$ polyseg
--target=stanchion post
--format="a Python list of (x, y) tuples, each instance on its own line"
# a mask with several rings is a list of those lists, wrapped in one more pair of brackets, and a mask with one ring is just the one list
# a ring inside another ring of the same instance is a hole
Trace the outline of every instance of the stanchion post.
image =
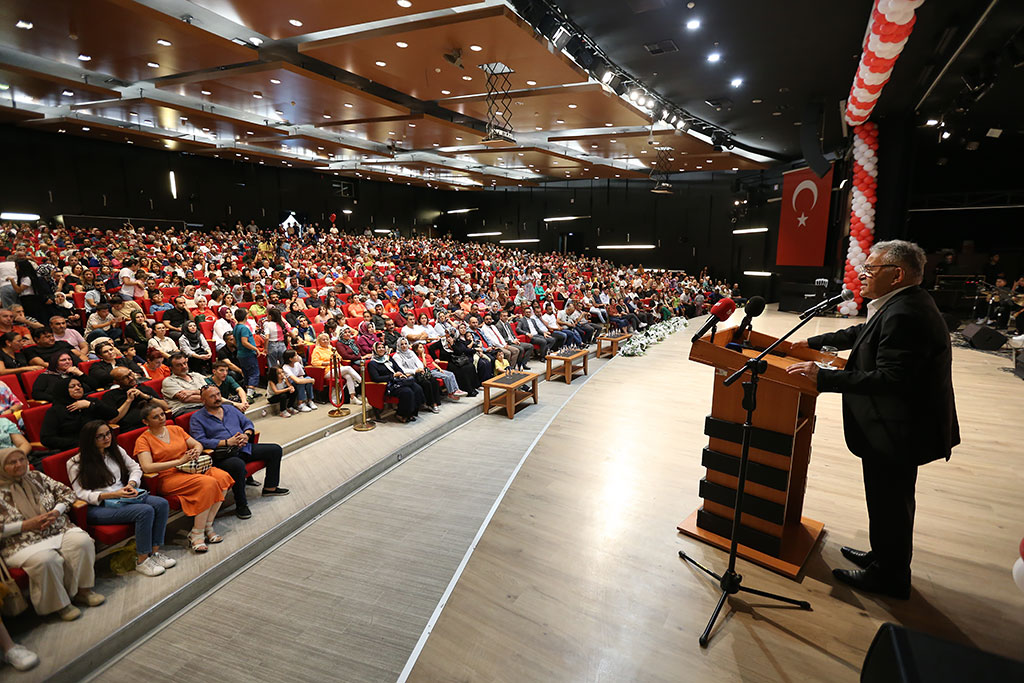
[(367, 420), (366, 382), (366, 360), (362, 365), (362, 380), (361, 384), (362, 404), (362, 422), (357, 424), (352, 428), (356, 431), (362, 432), (369, 431), (375, 428), (377, 424), (372, 420)]
[[(328, 380), (328, 398), (334, 408), (327, 414), (333, 418), (345, 417), (350, 415), (350, 409), (343, 406), (343, 401), (344, 395), (340, 376), (341, 362), (340, 357), (337, 350), (333, 350), (329, 367), (330, 377)], [(330, 380), (333, 379), (333, 386)]]

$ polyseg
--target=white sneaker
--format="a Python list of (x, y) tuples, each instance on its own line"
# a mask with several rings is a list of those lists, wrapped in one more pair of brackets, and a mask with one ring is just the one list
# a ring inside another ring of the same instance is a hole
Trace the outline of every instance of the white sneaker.
[(316, 411), (314, 410), (318, 410), (318, 406), (313, 401), (309, 401), (307, 404), (310, 409)]
[(164, 567), (157, 563), (152, 556), (146, 558), (146, 560), (136, 565), (136, 571), (146, 576), (155, 577), (165, 573)]
[(1011, 348), (1015, 348), (1017, 349), (1024, 348), (1024, 334), (1023, 334), (1010, 338), (1009, 344)]
[(436, 414), (440, 412), (438, 407), (434, 406), (430, 406), (428, 409), (430, 412)]
[(303, 404), (299, 409), (299, 412), (307, 413), (312, 411), (311, 410), (307, 404)]
[(463, 397), (467, 395), (467, 392), (461, 390), (457, 390), (457, 391), (453, 393), (454, 396)]
[(160, 552), (154, 552), (150, 557), (160, 566), (166, 569), (176, 566), (176, 560), (173, 559)]
[(5, 661), (18, 671), (25, 671), (34, 667), (39, 663), (39, 659), (37, 655), (23, 646), (16, 644), (4, 654)]

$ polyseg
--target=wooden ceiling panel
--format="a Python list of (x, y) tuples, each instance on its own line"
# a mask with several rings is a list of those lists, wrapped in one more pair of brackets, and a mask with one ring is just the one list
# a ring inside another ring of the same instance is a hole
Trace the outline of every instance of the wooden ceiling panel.
[(213, 143), (186, 136), (176, 137), (142, 129), (123, 127), (112, 124), (100, 123), (72, 118), (59, 118), (36, 122), (29, 122), (27, 125), (35, 129), (57, 133), (74, 135), (113, 142), (138, 145), (170, 151), (183, 151), (198, 152), (216, 147)]
[(287, 122), (293, 124), (318, 124), (327, 120), (342, 121), (389, 117), (409, 114), (408, 108), (395, 104), (332, 79), (282, 61), (278, 61), (165, 80), (157, 84), (159, 88), (237, 109), (266, 119), (271, 122)]
[(453, 153), (449, 155), (459, 159), (476, 161), (487, 165), (505, 169), (548, 175), (559, 175), (570, 169), (581, 169), (585, 165), (583, 161), (538, 148), (524, 147), (495, 150), (485, 149)]
[[(412, 0), (409, 7), (403, 7), (393, 0), (295, 0), (285, 3), (278, 0), (191, 0), (196, 4), (206, 8), (234, 22), (248, 27), (261, 34), (276, 40), (295, 37), (300, 35), (369, 22), (406, 17), (416, 14), (474, 4), (483, 0)], [(302, 24), (298, 26), (292, 24), (293, 20)]]
[[(0, 43), (10, 48), (65, 64), (110, 74), (119, 79), (132, 82), (256, 59), (256, 51), (239, 45), (161, 12), (128, 0), (6, 0), (0, 6)], [(32, 29), (17, 28), (18, 22), (30, 22)], [(158, 44), (157, 40), (169, 42), (170, 46)], [(79, 60), (80, 55), (90, 57), (88, 61)]]
[(325, 129), (361, 136), (370, 141), (385, 144), (393, 140), (401, 151), (428, 150), (479, 143), (484, 134), (480, 131), (428, 115), (413, 115), (406, 117), (398, 117), (392, 120), (373, 121), (340, 125), (324, 125)]
[(0, 106), (0, 123), (18, 123), (24, 121), (43, 118), (45, 116), (37, 112), (5, 106)]
[[(588, 75), (506, 7), (496, 6), (425, 20), (409, 22), (299, 45), (299, 51), (424, 101), (480, 93), (487, 79), (478, 65), (500, 62), (513, 69), (511, 84), (513, 90), (585, 82)], [(462, 69), (447, 61), (443, 55), (461, 51)]]
[(278, 154), (268, 149), (256, 147), (237, 147), (223, 148), (209, 149), (199, 152), (199, 154), (216, 158), (257, 163), (261, 165), (269, 165), (298, 168), (312, 168), (324, 165), (324, 160), (299, 159), (287, 154)]
[(272, 127), (244, 122), (225, 116), (184, 106), (172, 105), (145, 98), (106, 102), (75, 108), (79, 111), (119, 121), (142, 129), (158, 127), (212, 143), (221, 143), (270, 136), (282, 136), (283, 132)]
[(616, 161), (638, 160), (648, 169), (655, 161), (658, 147), (669, 147), (672, 151), (668, 158), (672, 172), (720, 170), (745, 170), (766, 168), (766, 165), (726, 152), (716, 152), (711, 145), (688, 134), (669, 131), (659, 131), (652, 136), (648, 131), (612, 134), (553, 136), (548, 140), (578, 147), (582, 153)]
[(121, 96), (117, 91), (23, 68), (3, 63), (0, 67), (0, 100), (6, 104), (12, 102), (48, 106), (56, 106), (74, 104), (104, 98), (117, 98)]
[(337, 142), (304, 135), (295, 135), (273, 140), (254, 141), (256, 145), (270, 148), (274, 148), (311, 159), (318, 160), (323, 163), (371, 158), (377, 158), (381, 156)]
[[(650, 125), (650, 119), (646, 114), (599, 83), (586, 83), (556, 88), (534, 89), (510, 92), (511, 102), (511, 123), (514, 130), (520, 132), (552, 131), (609, 127), (624, 127)], [(477, 94), (470, 96), (440, 100), (439, 105), (464, 115), (487, 121), (487, 94)]]

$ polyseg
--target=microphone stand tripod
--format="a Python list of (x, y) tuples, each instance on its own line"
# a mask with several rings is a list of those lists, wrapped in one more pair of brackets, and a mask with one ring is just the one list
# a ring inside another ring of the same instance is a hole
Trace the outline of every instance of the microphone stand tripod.
[(710, 639), (710, 635), (728, 596), (742, 592), (767, 598), (795, 606), (804, 610), (811, 610), (810, 602), (782, 596), (742, 585), (742, 576), (736, 572), (736, 565), (741, 514), (743, 507), (751, 438), (753, 433), (753, 417), (757, 407), (757, 391), (760, 375), (767, 370), (767, 362), (763, 359), (783, 342), (817, 315), (821, 311), (814, 311), (757, 356), (748, 360), (743, 366), (724, 381), (725, 386), (731, 386), (749, 371), (751, 376), (742, 384), (744, 392), (742, 405), (746, 412), (746, 418), (743, 425), (741, 453), (730, 543), (728, 569), (722, 574), (718, 574), (695, 560), (682, 550), (678, 552), (679, 557), (717, 580), (722, 593), (706, 627), (699, 639), (700, 647), (706, 648)]

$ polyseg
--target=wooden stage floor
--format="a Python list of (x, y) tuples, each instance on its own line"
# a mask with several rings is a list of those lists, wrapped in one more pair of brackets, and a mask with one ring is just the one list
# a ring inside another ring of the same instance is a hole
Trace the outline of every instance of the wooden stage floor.
[[(804, 514), (825, 523), (827, 532), (796, 583), (740, 560), (745, 585), (810, 600), (813, 612), (782, 608), (760, 598), (729, 600), (707, 651), (698, 648), (698, 638), (718, 598), (717, 586), (676, 556), (683, 548), (717, 570), (725, 569), (726, 554), (676, 533), (675, 526), (698, 506), (703, 421), (710, 408), (712, 368), (688, 362), (689, 336), (685, 331), (652, 348), (645, 358), (617, 358), (564, 408), (535, 447), (493, 517), (418, 656), (409, 681), (855, 681), (874, 632), (888, 620), (1011, 657), (1024, 656), (1024, 596), (1014, 585), (1010, 573), (1024, 529), (1024, 475), (1018, 461), (1024, 437), (1024, 383), (1008, 372), (1009, 359), (967, 349), (954, 349), (954, 380), (963, 441), (950, 461), (923, 466), (919, 475), (913, 598), (895, 602), (855, 592), (833, 582), (831, 568), (849, 566), (839, 554), (839, 546), (867, 547), (867, 523), (859, 461), (845, 449), (839, 395), (821, 395)], [(779, 335), (796, 322), (795, 316), (771, 310), (754, 322), (757, 330)], [(811, 322), (807, 335), (848, 325), (835, 318)]]

